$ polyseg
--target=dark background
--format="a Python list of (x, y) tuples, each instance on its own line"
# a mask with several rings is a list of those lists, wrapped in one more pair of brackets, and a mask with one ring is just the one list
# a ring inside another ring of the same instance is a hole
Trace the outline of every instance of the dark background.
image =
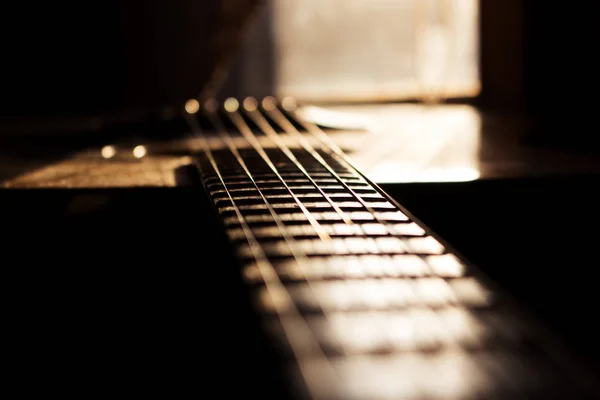
[(597, 125), (597, 94), (600, 88), (598, 73), (600, 62), (594, 55), (600, 32), (598, 21), (600, 4), (592, 0), (578, 0), (570, 2), (551, 2), (540, 0), (480, 0), (481, 23), (480, 30), (481, 37), (480, 52), (482, 93), (475, 101), (476, 105), (485, 110), (523, 115), (539, 120), (538, 128), (525, 138), (536, 145), (553, 147), (565, 150), (600, 154), (600, 142)]
[(261, 0), (114, 0), (79, 2), (62, 0), (34, 5), (16, 1), (5, 2), (0, 8), (0, 49), (3, 62), (0, 78), (2, 102), (0, 117), (23, 116), (87, 115), (119, 112), (123, 110), (183, 104), (187, 99), (199, 96), (218, 65), (233, 54), (241, 30)]

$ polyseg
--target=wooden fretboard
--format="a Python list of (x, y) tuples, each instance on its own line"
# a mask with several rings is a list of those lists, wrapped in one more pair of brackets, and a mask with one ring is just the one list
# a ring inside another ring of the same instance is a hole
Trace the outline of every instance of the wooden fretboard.
[[(231, 98), (223, 105), (189, 103), (187, 119), (203, 145), (196, 159), (203, 180), (229, 237), (237, 250), (243, 275), (260, 314), (265, 331), (290, 370), (289, 386), (302, 398), (384, 399), (527, 398), (579, 398), (588, 391), (586, 370), (565, 355), (558, 342), (520, 309), (515, 302), (362, 174), (319, 127), (303, 119), (293, 104), (269, 98), (259, 102), (249, 98), (241, 104)], [(220, 147), (210, 144), (205, 133), (218, 132)]]

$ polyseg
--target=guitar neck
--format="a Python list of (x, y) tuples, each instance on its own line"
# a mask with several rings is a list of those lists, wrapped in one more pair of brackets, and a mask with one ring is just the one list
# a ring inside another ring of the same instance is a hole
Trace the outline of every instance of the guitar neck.
[[(313, 398), (379, 399), (511, 397), (521, 395), (579, 396), (586, 391), (584, 369), (560, 352), (560, 346), (534, 323), (519, 306), (477, 270), (361, 173), (319, 127), (303, 119), (295, 107), (267, 98), (260, 104), (250, 99), (242, 105), (231, 99), (223, 106), (192, 107), (187, 119), (203, 146), (195, 158), (205, 187), (239, 256), (240, 266), (267, 335), (290, 371), (292, 391)], [(220, 146), (209, 145), (206, 132), (218, 133)]]

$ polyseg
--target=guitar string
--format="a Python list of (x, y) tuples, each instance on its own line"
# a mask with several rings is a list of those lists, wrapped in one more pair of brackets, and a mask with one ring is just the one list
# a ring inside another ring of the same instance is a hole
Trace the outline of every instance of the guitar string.
[[(338, 205), (334, 202), (328, 194), (323, 191), (323, 190), (304, 167), (296, 158), (288, 147), (282, 143), (278, 135), (268, 123), (267, 121), (261, 121), (257, 119), (253, 119), (256, 124), (265, 134), (288, 158), (322, 196), (325, 197), (328, 203), (335, 211), (342, 221), (352, 226), (353, 222), (345, 212), (340, 209)], [(259, 140), (254, 134), (240, 113), (237, 110), (233, 113), (229, 113), (231, 119), (246, 138), (254, 144), (257, 151), (268, 158), (268, 155), (263, 150)], [(272, 168), (276, 168), (271, 161)], [(284, 182), (283, 182), (286, 187), (290, 187)]]
[(317, 184), (304, 167), (297, 159), (287, 145), (283, 142), (278, 134), (264, 117), (258, 110), (257, 102), (253, 97), (249, 97), (244, 100), (244, 108), (249, 116), (261, 129), (267, 136), (288, 158), (302, 173), (320, 193), (327, 201), (346, 224), (350, 225), (354, 224), (349, 215), (341, 209), (321, 187)]
[[(230, 134), (221, 121), (216, 113), (215, 104), (209, 101), (203, 109), (205, 116), (213, 123), (224, 142), (242, 168), (263, 201), (276, 224), (288, 247), (296, 263), (301, 270), (304, 278), (314, 298), (318, 300), (319, 308), (326, 319), (331, 320), (330, 312), (324, 307), (317, 290), (315, 289), (313, 279), (310, 275), (305, 272), (310, 259), (300, 246), (293, 244), (298, 242), (291, 233), (277, 212), (259, 186)], [(344, 355), (349, 351), (340, 344), (339, 348)]]
[[(239, 112), (239, 103), (233, 99), (229, 99), (231, 107), (228, 108), (227, 114), (231, 120), (246, 139), (279, 179), (289, 192), (297, 203), (305, 210), (305, 214), (310, 213), (304, 206), (299, 198), (295, 195), (290, 187), (285, 181), (257, 138)], [(325, 317), (329, 320), (331, 320), (330, 314), (323, 305), (319, 297), (314, 289), (314, 285), (306, 272), (308, 263), (303, 263), (298, 265), (302, 269), (305, 279), (310, 286), (313, 293), (316, 299), (319, 299), (319, 305)], [(347, 353), (347, 351), (340, 343), (340, 349), (343, 353)], [(302, 171), (302, 167), (297, 160), (295, 164)], [(313, 181), (313, 185), (318, 189), (318, 185)]]
[[(186, 107), (186, 120), (190, 126), (193, 137), (199, 140), (203, 151), (226, 193), (234, 209), (236, 216), (251, 250), (254, 259), (261, 275), (267, 291), (296, 361), (301, 375), (309, 391), (313, 390), (315, 385), (312, 381), (310, 372), (311, 362), (306, 362), (307, 358), (320, 361), (321, 366), (325, 367), (330, 377), (336, 379), (337, 375), (330, 361), (323, 352), (307, 322), (303, 317), (279, 277), (274, 267), (261, 247), (227, 186), (209, 145), (197, 121), (193, 115), (197, 113), (199, 108), (195, 107), (190, 108)], [(194, 160), (197, 167), (202, 172), (202, 167), (198, 160)], [(281, 304), (280, 299), (284, 299), (285, 307)], [(308, 344), (308, 352), (306, 348)]]
[(309, 133), (319, 140), (324, 146), (325, 151), (336, 158), (340, 162), (363, 177), (364, 176), (356, 167), (341, 148), (317, 125), (298, 114), (297, 110), (298, 106), (294, 103), (283, 106), (284, 110), (293, 117), (295, 121), (299, 123)]
[[(342, 184), (344, 188), (354, 196), (373, 217), (385, 227), (388, 234), (394, 236), (390, 228), (380, 220), (375, 212), (341, 177), (333, 168), (314, 148), (298, 130), (284, 116), (277, 108), (273, 98), (268, 97), (263, 99), (262, 108), (272, 119), (276, 123), (285, 131), (293, 136), (302, 147), (308, 153), (332, 175), (336, 180)], [(254, 116), (254, 120), (264, 131), (271, 132), (271, 136), (275, 135), (278, 140), (279, 137), (270, 126), (268, 120), (255, 108), (251, 110)], [(285, 147), (285, 144), (280, 144), (280, 147)], [(286, 155), (292, 153), (288, 151)], [(376, 319), (371, 322), (376, 323)], [(361, 231), (364, 231), (361, 226)]]
[[(339, 176), (332, 167), (316, 150), (312, 145), (283, 114), (277, 107), (275, 99), (267, 96), (263, 101), (263, 108), (273, 120), (283, 128), (290, 134), (294, 135), (309, 154), (328, 170), (363, 207), (384, 227), (389, 235), (395, 236), (393, 229), (389, 226), (393, 224), (378, 217), (378, 213)], [(353, 166), (346, 165), (352, 171), (362, 176)], [(325, 143), (325, 147), (329, 146), (329, 143)]]
[(300, 259), (306, 258), (305, 254), (299, 250), (298, 246), (294, 246), (290, 243), (295, 240), (279, 215), (268, 200), (255, 179), (231, 136), (228, 131), (220, 120), (216, 113), (215, 105), (209, 103), (204, 107), (205, 115), (215, 127), (220, 136), (238, 163), (242, 168), (244, 172), (254, 187), (267, 208), (285, 241), (288, 245), (293, 257), (298, 263)]
[[(300, 246), (293, 244), (298, 242), (289, 231), (289, 229), (284, 223), (280, 216), (259, 187), (254, 177), (250, 171), (231, 136), (214, 112), (209, 112), (209, 117), (221, 132), (221, 136), (236, 159), (258, 192), (261, 198), (267, 207), (296, 262), (312, 295), (316, 299), (320, 309), (325, 319), (331, 322), (331, 314), (327, 308), (323, 304), (318, 292), (315, 287), (315, 281), (319, 282), (319, 277), (314, 278), (306, 271), (311, 260)], [(338, 343), (338, 348), (344, 355), (348, 355), (348, 350), (342, 343)]]
[(270, 158), (265, 152), (257, 138), (251, 131), (243, 119), (238, 113), (238, 105), (237, 100), (229, 99), (229, 110), (225, 110), (227, 114), (243, 136), (251, 145), (265, 162), (278, 179), (281, 181), (285, 188), (290, 194), (296, 203), (316, 232), (319, 237), (323, 240), (331, 240), (331, 238), (321, 225), (300, 200), (285, 181)]
[[(253, 102), (246, 102), (246, 111), (251, 112), (256, 112), (259, 114), (254, 114), (253, 120), (257, 125), (288, 157), (307, 177), (311, 177), (308, 172), (293, 155), (288, 146), (280, 140), (279, 136), (265, 118), (255, 107)], [(238, 125), (238, 129), (243, 129), (248, 131), (248, 135), (254, 135), (243, 119), (239, 114), (236, 114), (241, 120)], [(337, 177), (339, 182), (341, 179), (326, 162), (323, 163), (327, 166), (330, 173)], [(344, 352), (347, 353), (346, 346), (339, 342), (339, 346), (344, 349)], [(311, 179), (314, 186), (320, 189), (323, 194), (322, 190), (315, 181)], [(330, 316), (324, 312), (326, 318), (331, 320)], [(370, 214), (374, 214), (372, 210)], [(306, 277), (306, 272), (304, 272), (304, 273)]]
[[(363, 174), (356, 167), (341, 148), (319, 127), (315, 124), (307, 120), (297, 113), (297, 106), (294, 101), (293, 105), (288, 104), (283, 108), (295, 121), (303, 127), (323, 145), (324, 151), (330, 155), (335, 160), (347, 168), (360, 176), (379, 194), (389, 202), (389, 197), (377, 185), (372, 182)], [(405, 236), (401, 234), (397, 236), (394, 232), (393, 223), (379, 217), (379, 214), (374, 211), (352, 188), (348, 188), (361, 204), (365, 205), (374, 216), (379, 223), (384, 226), (391, 236), (397, 237)], [(427, 263), (426, 255), (422, 254), (416, 255)], [(293, 125), (291, 122), (287, 121), (292, 128), (300, 135), (302, 135)], [(289, 119), (281, 111), (277, 110), (284, 119)], [(426, 232), (426, 237), (432, 237), (430, 234)], [(445, 245), (443, 252), (446, 252)], [(401, 212), (403, 210), (396, 210)]]

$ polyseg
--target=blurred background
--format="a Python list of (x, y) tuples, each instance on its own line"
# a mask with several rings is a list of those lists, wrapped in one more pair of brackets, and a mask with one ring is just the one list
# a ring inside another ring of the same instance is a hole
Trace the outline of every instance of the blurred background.
[(480, 90), (479, 57), (479, 9), (477, 0), (426, 0), (372, 1), (352, 0), (344, 2), (311, 0), (300, 2), (281, 0), (268, 0), (244, 37), (232, 74), (229, 92), (240, 97), (274, 95), (278, 97), (292, 96), (304, 102), (350, 102), (395, 101), (421, 98), (425, 91), (435, 91), (447, 97), (476, 97)]

